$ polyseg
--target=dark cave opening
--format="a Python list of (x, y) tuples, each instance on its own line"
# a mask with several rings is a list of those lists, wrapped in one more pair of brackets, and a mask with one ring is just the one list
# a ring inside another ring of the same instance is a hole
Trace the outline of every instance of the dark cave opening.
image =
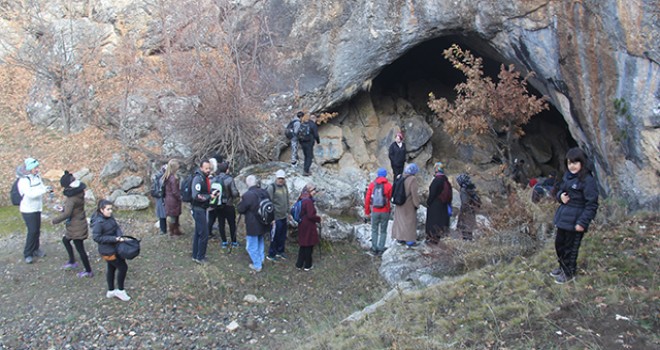
[[(416, 114), (423, 115), (436, 132), (441, 126), (427, 105), (428, 93), (432, 92), (437, 96), (450, 98), (455, 95), (454, 86), (465, 79), (462, 73), (453, 67), (450, 62), (443, 57), (443, 51), (455, 43), (463, 48), (472, 51), (475, 55), (483, 58), (484, 73), (496, 80), (503, 60), (499, 56), (494, 50), (480, 41), (460, 36), (448, 36), (426, 41), (414, 47), (395, 61), (384, 67), (378, 76), (374, 79), (370, 93), (375, 105), (382, 99), (404, 99), (408, 101)], [(551, 171), (564, 170), (563, 159), (568, 149), (577, 145), (570, 132), (562, 114), (549, 103), (549, 109), (534, 116), (524, 128), (526, 135), (521, 138), (516, 146), (516, 157), (527, 160), (527, 172), (530, 177), (546, 175)], [(451, 147), (446, 139), (443, 144), (434, 137), (433, 145), (434, 157), (440, 153), (447, 153)], [(459, 152), (454, 155), (467, 163), (474, 163), (471, 152)], [(531, 94), (542, 95), (529, 84), (528, 88)]]

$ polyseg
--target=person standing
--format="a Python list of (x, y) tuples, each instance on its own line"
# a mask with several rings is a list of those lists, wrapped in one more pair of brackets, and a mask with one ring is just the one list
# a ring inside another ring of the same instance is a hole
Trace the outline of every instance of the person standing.
[(394, 219), (392, 231), (392, 238), (396, 240), (398, 244), (405, 245), (410, 248), (417, 245), (417, 234), (416, 230), (417, 224), (417, 210), (420, 204), (420, 200), (418, 192), (418, 183), (415, 175), (420, 170), (415, 163), (410, 163), (405, 169), (402, 175), (404, 179), (404, 186), (407, 199), (404, 204), (395, 206)]
[(257, 185), (257, 178), (253, 175), (248, 175), (245, 182), (249, 189), (243, 195), (237, 207), (237, 211), (245, 216), (246, 236), (246, 249), (252, 262), (248, 267), (256, 272), (261, 272), (264, 258), (264, 235), (270, 231), (271, 224), (263, 224), (259, 218), (259, 208), (261, 200), (268, 197), (268, 192)]
[(427, 201), (427, 216), (425, 230), (428, 243), (433, 244), (437, 244), (440, 239), (447, 236), (449, 232), (450, 215), (448, 206), (451, 206), (452, 198), (452, 189), (448, 179), (444, 173), (443, 162), (437, 162), (434, 166), (434, 178), (429, 187), (429, 195)]
[(225, 227), (225, 221), (229, 226), (232, 249), (238, 247), (236, 232), (236, 210), (234, 204), (235, 199), (240, 196), (233, 177), (229, 173), (229, 163), (225, 161), (218, 164), (218, 174), (214, 177), (213, 182), (222, 186), (222, 195), (216, 200), (220, 203), (209, 216), (210, 219), (209, 226), (210, 231), (216, 217), (219, 223), (219, 231), (221, 238), (221, 248), (227, 248), (228, 244)]
[(481, 205), (481, 200), (476, 190), (476, 186), (471, 182), (471, 178), (466, 174), (460, 174), (457, 178), (457, 182), (460, 187), (460, 195), (461, 203), (460, 212), (458, 218), (457, 228), (461, 232), (463, 240), (473, 240), (473, 232), (476, 225), (476, 211)]
[(289, 214), (290, 203), (289, 200), (289, 194), (286, 182), (286, 173), (280, 169), (275, 174), (276, 178), (275, 182), (270, 185), (267, 189), (269, 195), (273, 203), (275, 212), (275, 220), (273, 225), (271, 241), (268, 254), (266, 258), (271, 261), (276, 261), (279, 259), (287, 259), (285, 252), (285, 246), (287, 235), (287, 231), (288, 225), (287, 221)]
[(555, 278), (555, 283), (563, 284), (575, 278), (577, 271), (577, 259), (582, 240), (597, 212), (598, 206), (598, 190), (596, 181), (588, 167), (587, 158), (585, 154), (581, 149), (576, 147), (568, 150), (566, 157), (568, 170), (564, 175), (556, 196), (560, 204), (554, 216), (554, 224), (556, 228), (555, 248), (559, 263), (559, 267), (553, 270), (550, 275)]
[(22, 197), (19, 208), (27, 229), (26, 241), (23, 254), (25, 262), (29, 264), (33, 263), (34, 258), (40, 258), (46, 256), (46, 253), (40, 249), (40, 240), (41, 214), (43, 207), (43, 195), (49, 193), (53, 192), (52, 187), (43, 185), (39, 172), (39, 162), (33, 158), (28, 158), (24, 160), (24, 164), (18, 167), (16, 173), (19, 178), (17, 186), (19, 192)]
[(210, 193), (211, 186), (209, 176), (211, 169), (211, 163), (207, 160), (203, 160), (194, 175), (191, 186), (192, 191), (192, 213), (195, 226), (195, 231), (193, 236), (192, 255), (192, 259), (195, 263), (202, 264), (207, 264), (206, 254), (209, 232), (207, 214), (207, 209), (211, 200), (216, 198), (218, 194), (217, 191)]
[(374, 181), (370, 183), (365, 196), (365, 205), (364, 209), (366, 218), (370, 218), (372, 227), (372, 242), (371, 255), (375, 256), (380, 255), (384, 252), (387, 233), (387, 228), (390, 215), (390, 203), (392, 196), (392, 186), (387, 179), (387, 170), (380, 167), (377, 171), (377, 177)]
[(165, 214), (167, 219), (168, 230), (171, 237), (181, 236), (182, 234), (180, 227), (179, 220), (182, 210), (182, 203), (180, 189), (180, 181), (177, 175), (180, 165), (178, 161), (172, 158), (167, 164), (167, 168), (163, 176), (164, 186), (164, 191), (163, 195), (164, 199)]
[(388, 155), (390, 160), (391, 166), (393, 173), (393, 179), (395, 179), (402, 174), (404, 167), (407, 152), (405, 143), (403, 142), (404, 136), (402, 132), (398, 132), (395, 137), (394, 142), (390, 146), (388, 150)]
[(300, 127), (301, 123), (301, 119), (304, 115), (304, 112), (300, 111), (294, 116), (291, 122), (293, 125), (293, 135), (291, 139), (291, 164), (295, 166), (298, 161), (298, 155), (299, 143), (298, 134)]
[(302, 118), (300, 127), (297, 136), (301, 146), (303, 150), (304, 159), (303, 174), (305, 176), (311, 176), (310, 169), (313, 157), (313, 153), (314, 141), (316, 144), (320, 144), (320, 141), (316, 124), (310, 117), (309, 115), (304, 115)]
[[(113, 203), (107, 200), (100, 200), (97, 205), (97, 209), (90, 220), (93, 234), (94, 241), (98, 243), (98, 251), (102, 258), (107, 262), (106, 279), (108, 289), (106, 293), (106, 298), (111, 298), (115, 297), (123, 301), (129, 301), (131, 298), (127, 294), (124, 288), (124, 284), (128, 269), (126, 261), (117, 254), (117, 245), (124, 240), (122, 231), (112, 214), (113, 214)], [(115, 273), (117, 282), (117, 289), (115, 289)]]
[(75, 179), (73, 175), (66, 170), (60, 180), (60, 184), (63, 188), (63, 195), (66, 197), (64, 207), (58, 208), (62, 213), (52, 220), (52, 224), (57, 224), (66, 220), (65, 224), (66, 230), (64, 235), (62, 241), (68, 254), (68, 261), (62, 268), (66, 270), (71, 270), (79, 267), (76, 262), (71, 244), (72, 240), (85, 269), (77, 274), (79, 278), (88, 277), (93, 277), (93, 273), (91, 267), (84, 245), (84, 240), (88, 238), (88, 224), (86, 220), (84, 192), (86, 188), (85, 184)]
[(298, 227), (298, 237), (299, 249), (297, 261), (295, 266), (299, 269), (306, 271), (310, 271), (313, 267), (312, 255), (314, 246), (320, 242), (317, 224), (321, 223), (321, 219), (318, 215), (314, 203), (314, 196), (318, 193), (314, 184), (308, 183), (303, 190), (299, 198), (301, 201), (301, 214), (300, 212), (301, 221)]
[[(165, 202), (164, 197), (161, 190), (161, 196), (156, 198), (156, 216), (158, 217), (159, 221), (160, 234), (164, 235), (167, 234), (167, 217), (165, 207)], [(153, 181), (156, 182), (155, 185), (162, 189), (163, 185), (164, 178), (164, 174), (167, 169), (167, 164), (163, 164), (159, 171), (154, 175)]]

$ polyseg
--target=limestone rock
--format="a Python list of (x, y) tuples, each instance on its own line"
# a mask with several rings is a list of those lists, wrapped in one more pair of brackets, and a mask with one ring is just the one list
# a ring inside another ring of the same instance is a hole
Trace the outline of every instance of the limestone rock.
[(115, 153), (112, 158), (103, 168), (100, 175), (100, 179), (103, 181), (107, 181), (120, 175), (126, 166), (126, 164), (120, 155)]
[(143, 178), (139, 176), (132, 175), (124, 178), (121, 182), (121, 190), (125, 192), (127, 192), (133, 189), (140, 187), (143, 183), (144, 182)]
[(320, 126), (319, 129), (320, 144), (314, 146), (314, 158), (318, 165), (331, 162), (337, 162), (342, 156), (344, 152), (343, 134), (342, 129), (333, 125), (329, 124)]
[(130, 195), (121, 196), (117, 197), (114, 203), (117, 208), (121, 210), (141, 210), (149, 208), (150, 202), (149, 198), (145, 196), (141, 195), (137, 195), (129, 194)]

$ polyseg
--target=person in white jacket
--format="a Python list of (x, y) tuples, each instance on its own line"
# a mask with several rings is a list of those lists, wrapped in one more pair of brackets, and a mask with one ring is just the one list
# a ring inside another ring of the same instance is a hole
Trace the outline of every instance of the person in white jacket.
[(23, 165), (19, 166), (16, 172), (19, 178), (18, 185), (18, 190), (22, 197), (20, 204), (19, 209), (27, 227), (27, 233), (26, 242), (23, 254), (26, 263), (31, 264), (34, 258), (44, 257), (46, 255), (44, 251), (40, 249), (40, 244), (39, 240), (40, 236), (41, 215), (43, 204), (42, 199), (43, 195), (53, 191), (51, 187), (43, 184), (39, 175), (39, 162), (33, 158), (26, 158)]

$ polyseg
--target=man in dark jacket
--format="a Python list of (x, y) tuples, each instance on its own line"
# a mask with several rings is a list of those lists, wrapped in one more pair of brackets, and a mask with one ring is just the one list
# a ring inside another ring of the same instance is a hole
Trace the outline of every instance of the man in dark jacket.
[(233, 177), (229, 173), (229, 165), (227, 160), (218, 164), (218, 174), (212, 179), (212, 188), (217, 184), (221, 184), (222, 188), (222, 195), (214, 201), (216, 203), (215, 208), (209, 211), (209, 231), (210, 233), (216, 217), (219, 223), (219, 230), (222, 241), (221, 246), (224, 249), (228, 247), (228, 243), (225, 229), (225, 220), (229, 225), (231, 242), (232, 248), (238, 247), (236, 232), (236, 218), (234, 200), (240, 196)]
[(249, 267), (256, 272), (261, 272), (264, 257), (264, 235), (270, 231), (271, 225), (262, 223), (258, 217), (259, 206), (262, 199), (268, 197), (267, 191), (257, 186), (257, 178), (253, 175), (249, 175), (246, 179), (246, 183), (249, 188), (243, 195), (240, 202), (237, 207), (237, 211), (245, 216), (246, 236), (246, 249), (252, 261)]
[(317, 127), (315, 120), (315, 116), (312, 120), (309, 115), (305, 115), (302, 119), (297, 137), (300, 144), (303, 150), (304, 160), (304, 171), (303, 175), (307, 176), (311, 175), (310, 170), (311, 165), (313, 157), (313, 153), (314, 141), (316, 144), (320, 144), (320, 140)]
[(196, 171), (192, 181), (192, 213), (195, 224), (195, 231), (193, 237), (192, 260), (199, 264), (205, 264), (208, 262), (205, 256), (207, 248), (209, 231), (208, 225), (208, 221), (206, 213), (210, 201), (218, 196), (217, 192), (210, 193), (211, 187), (209, 177), (211, 170), (211, 165), (208, 160), (204, 160)]

